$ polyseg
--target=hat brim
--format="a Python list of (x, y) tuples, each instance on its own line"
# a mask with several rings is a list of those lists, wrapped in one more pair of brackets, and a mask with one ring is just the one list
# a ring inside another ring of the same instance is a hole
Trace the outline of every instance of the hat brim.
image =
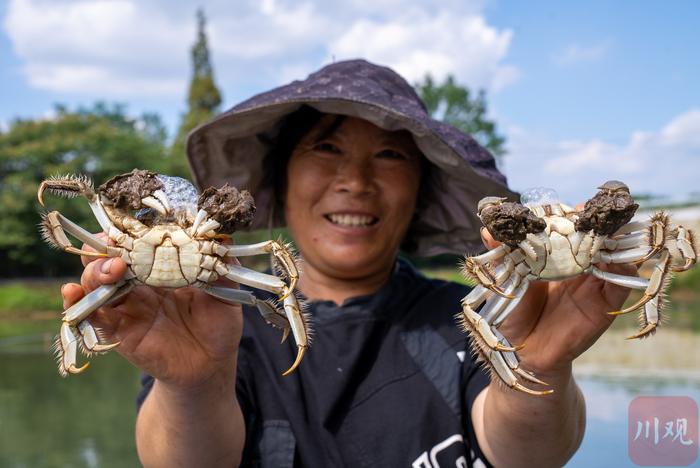
[(346, 99), (333, 96), (319, 97), (283, 94), (287, 98), (261, 99), (253, 98), (193, 130), (187, 140), (187, 153), (196, 184), (201, 188), (229, 183), (241, 189), (249, 190), (255, 199), (257, 210), (251, 229), (282, 227), (285, 223), (283, 213), (275, 212), (274, 189), (267, 184), (263, 162), (284, 119), (305, 104), (321, 112), (361, 118), (387, 131), (405, 130), (411, 133), (417, 146), (438, 170), (431, 170), (415, 215), (408, 232), (406, 245), (411, 247), (408, 253), (423, 256), (431, 256), (446, 253), (464, 254), (482, 250), (480, 235), (481, 222), (476, 215), (476, 205), (483, 196), (501, 196), (516, 200), (518, 195), (507, 188), (504, 176), (496, 169), (493, 157), (471, 137), (448, 125), (416, 112), (415, 106), (409, 106), (410, 113), (378, 104), (374, 96), (369, 99)]

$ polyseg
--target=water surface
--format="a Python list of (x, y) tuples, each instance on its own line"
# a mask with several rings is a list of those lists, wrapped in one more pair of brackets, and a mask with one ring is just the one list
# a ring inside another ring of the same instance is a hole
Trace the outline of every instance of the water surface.
[[(47, 352), (0, 353), (0, 467), (17, 468), (22, 467), (139, 467), (134, 445), (135, 397), (138, 390), (138, 371), (115, 353), (94, 358), (91, 366), (85, 374), (64, 379), (58, 375), (54, 361)], [(586, 397), (588, 425), (582, 446), (567, 467), (634, 467), (627, 454), (627, 407), (635, 397), (645, 395), (673, 395), (690, 396), (700, 403), (700, 381), (663, 378), (629, 377), (615, 378), (582, 377), (578, 379)]]

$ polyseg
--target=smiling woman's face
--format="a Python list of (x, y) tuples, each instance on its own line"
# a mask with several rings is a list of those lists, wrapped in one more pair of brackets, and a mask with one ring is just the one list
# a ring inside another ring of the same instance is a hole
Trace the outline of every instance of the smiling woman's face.
[(287, 224), (308, 267), (330, 278), (354, 280), (391, 271), (396, 254), (413, 216), (420, 182), (421, 155), (408, 132), (387, 132), (364, 120), (348, 117), (336, 128), (329, 132), (338, 117), (333, 115), (325, 115), (300, 142), (292, 153), (288, 166), (286, 190), (284, 201)]

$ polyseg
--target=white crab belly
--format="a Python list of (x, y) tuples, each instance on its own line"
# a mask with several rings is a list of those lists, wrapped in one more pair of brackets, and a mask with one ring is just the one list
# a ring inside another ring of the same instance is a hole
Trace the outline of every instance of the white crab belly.
[(550, 233), (551, 252), (548, 253), (546, 263), (544, 268), (539, 275), (539, 279), (552, 280), (556, 280), (573, 277), (583, 273), (583, 270), (577, 262), (571, 245), (568, 239), (557, 232)]
[(130, 254), (132, 262), (131, 268), (138, 280), (150, 286), (176, 288), (186, 286), (195, 282), (200, 269), (199, 264), (202, 255), (197, 252), (197, 243), (191, 243), (180, 247), (174, 246), (170, 238), (165, 238), (160, 245), (156, 246), (144, 241), (138, 240), (134, 243), (134, 248)]

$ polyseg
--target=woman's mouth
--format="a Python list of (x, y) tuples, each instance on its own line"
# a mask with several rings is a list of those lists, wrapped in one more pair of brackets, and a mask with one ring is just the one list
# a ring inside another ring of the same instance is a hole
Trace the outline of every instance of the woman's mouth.
[(368, 227), (378, 223), (378, 218), (370, 215), (351, 214), (343, 213), (333, 213), (324, 215), (325, 218), (335, 225), (347, 227)]

